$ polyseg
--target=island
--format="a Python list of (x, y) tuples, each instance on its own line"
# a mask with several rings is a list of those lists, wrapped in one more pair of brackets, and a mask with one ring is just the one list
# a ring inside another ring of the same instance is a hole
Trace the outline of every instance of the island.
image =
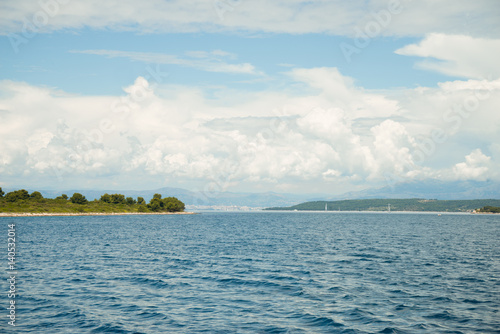
[(0, 216), (33, 215), (87, 215), (118, 214), (163, 214), (184, 213), (185, 204), (175, 197), (168, 197), (162, 198), (162, 194), (155, 194), (151, 200), (147, 203), (143, 197), (131, 198), (121, 194), (111, 194), (105, 193), (98, 199), (89, 201), (80, 193), (75, 193), (70, 197), (64, 194), (53, 199), (49, 198), (44, 198), (39, 191), (35, 191), (30, 194), (27, 190), (23, 189), (5, 193), (0, 187)]
[(494, 199), (455, 200), (446, 200), (428, 199), (414, 198), (412, 199), (364, 199), (348, 200), (326, 201), (315, 201), (307, 202), (288, 207), (278, 207), (266, 208), (265, 210), (307, 211), (395, 211), (416, 212), (420, 211), (433, 212), (466, 212), (475, 213), (484, 212), (491, 209), (482, 210), (485, 208), (494, 208), (500, 206), (500, 199)]

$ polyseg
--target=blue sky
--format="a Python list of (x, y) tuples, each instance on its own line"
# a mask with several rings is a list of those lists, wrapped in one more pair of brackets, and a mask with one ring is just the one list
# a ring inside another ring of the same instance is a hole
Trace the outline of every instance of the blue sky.
[(500, 120), (497, 108), (500, 98), (500, 68), (495, 57), (500, 51), (500, 5), (495, 1), (351, 1), (255, 1), (235, 0), (149, 1), (139, 4), (132, 1), (45, 1), (3, 1), (0, 8), (4, 14), (0, 20), (0, 186), (7, 188), (40, 188), (149, 189), (167, 186), (209, 191), (265, 191), (338, 194), (348, 191), (382, 187), (396, 179), (400, 182), (437, 179), (450, 181), (465, 180), (500, 180)]
[[(140, 35), (135, 32), (112, 32), (85, 28), (76, 37), (74, 32), (57, 32), (37, 35), (26, 45), (20, 45), (20, 53), (6, 52), (2, 54), (2, 79), (12, 79), (59, 88), (77, 94), (93, 94), (97, 95), (118, 94), (137, 77), (145, 74), (145, 62), (123, 57), (108, 57), (76, 53), (88, 50), (111, 50), (163, 54), (189, 58), (189, 52), (222, 50), (232, 54), (230, 61), (234, 63), (250, 63), (262, 74), (258, 76), (238, 75), (228, 73), (220, 74), (191, 68), (186, 66), (164, 65), (162, 71), (169, 72), (169, 79), (172, 83), (184, 85), (238, 85), (241, 89), (260, 90), (284, 84), (282, 74), (288, 67), (337, 67), (344, 75), (355, 78), (357, 85), (370, 89), (387, 89), (397, 87), (434, 86), (440, 81), (449, 80), (450, 76), (437, 73), (426, 73), (414, 68), (415, 58), (396, 55), (394, 51), (404, 46), (419, 41), (415, 38), (401, 37), (378, 37), (359, 54), (353, 54), (351, 61), (345, 58), (339, 45), (343, 43), (352, 43), (348, 37), (317, 34), (292, 35), (286, 34), (263, 34), (258, 37), (247, 37), (229, 33), (212, 34), (204, 33), (189, 34), (181, 33)], [(4, 39), (2, 47), (8, 50), (10, 46), (9, 41)]]

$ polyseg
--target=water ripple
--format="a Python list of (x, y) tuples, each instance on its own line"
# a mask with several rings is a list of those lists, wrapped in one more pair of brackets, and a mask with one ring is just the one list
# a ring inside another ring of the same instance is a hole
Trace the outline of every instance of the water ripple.
[[(16, 331), (21, 333), (364, 333), (499, 333), (500, 240), (500, 216), (401, 214), (331, 213), (268, 213), (213, 213), (190, 216), (42, 217), (14, 218), (19, 238), (18, 324)], [(6, 281), (0, 288), (6, 291)]]

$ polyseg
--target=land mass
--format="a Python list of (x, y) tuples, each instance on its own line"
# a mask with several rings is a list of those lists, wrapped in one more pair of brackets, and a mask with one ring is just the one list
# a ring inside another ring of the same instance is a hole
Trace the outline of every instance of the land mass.
[(349, 200), (327, 201), (317, 201), (307, 202), (287, 207), (277, 207), (267, 208), (264, 210), (311, 211), (347, 211), (399, 211), (456, 212), (487, 212), (479, 208), (490, 207), (500, 207), (500, 199), (451, 200), (423, 199), (415, 198), (413, 199), (369, 199)]
[(65, 193), (53, 199), (49, 198), (44, 198), (40, 192), (36, 191), (30, 194), (24, 189), (13, 191), (5, 194), (0, 187), (0, 216), (31, 215), (85, 215), (108, 214), (159, 214), (184, 213), (185, 206), (183, 202), (174, 197), (170, 197), (162, 198), (162, 194), (154, 194), (152, 199), (147, 203), (143, 197), (137, 197), (137, 199), (120, 194), (102, 194), (100, 198), (89, 202), (81, 193), (75, 193), (69, 198)]

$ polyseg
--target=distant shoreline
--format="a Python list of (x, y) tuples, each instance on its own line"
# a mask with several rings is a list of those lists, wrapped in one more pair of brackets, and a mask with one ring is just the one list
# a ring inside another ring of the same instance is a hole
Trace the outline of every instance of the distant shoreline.
[(340, 210), (342, 211), (334, 210), (330, 210), (326, 211), (322, 210), (262, 210), (269, 212), (291, 212), (298, 213), (302, 212), (321, 213), (364, 213), (397, 214), (402, 214), (400, 213), (407, 214), (405, 213), (412, 214), (422, 213), (427, 214), (461, 214), (465, 215), (470, 214), (476, 214), (468, 211), (439, 211), (409, 210), (402, 211), (393, 210), (389, 211), (385, 210), (386, 211), (380, 210)]
[(485, 199), (463, 200), (448, 200), (426, 199), (411, 198), (409, 199), (363, 199), (347, 200), (325, 201), (310, 201), (287, 207), (275, 207), (265, 209), (267, 210), (285, 210), (289, 211), (294, 210), (303, 211), (308, 210), (321, 211), (325, 210), (330, 211), (336, 211), (337, 208), (343, 211), (388, 211), (395, 212), (404, 211), (427, 212), (471, 212), (481, 210), (489, 207), (493, 208), (500, 207), (500, 199)]
[(127, 215), (183, 215), (198, 214), (193, 212), (106, 212), (104, 213), (100, 212), (96, 212), (82, 213), (76, 212), (74, 213), (0, 213), (0, 217), (32, 217), (55, 216), (104, 216)]

